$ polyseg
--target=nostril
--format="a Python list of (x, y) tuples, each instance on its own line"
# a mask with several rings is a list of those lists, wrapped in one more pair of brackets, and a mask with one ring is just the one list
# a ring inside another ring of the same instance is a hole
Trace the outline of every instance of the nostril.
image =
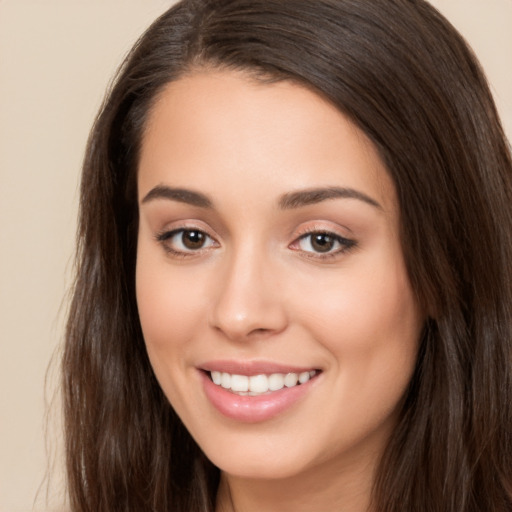
[(270, 332), (270, 330), (265, 328), (256, 328), (258, 329), (254, 329), (248, 334), (250, 335), (265, 334), (269, 332)]

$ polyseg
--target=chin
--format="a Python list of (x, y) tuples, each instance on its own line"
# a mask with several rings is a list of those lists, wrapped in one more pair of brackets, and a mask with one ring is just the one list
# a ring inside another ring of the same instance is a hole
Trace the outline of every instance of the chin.
[(236, 478), (252, 480), (283, 480), (295, 477), (307, 468), (302, 468), (292, 461), (285, 458), (278, 460), (268, 460), (240, 458), (236, 456), (230, 457), (220, 457), (216, 460), (210, 459), (222, 472)]

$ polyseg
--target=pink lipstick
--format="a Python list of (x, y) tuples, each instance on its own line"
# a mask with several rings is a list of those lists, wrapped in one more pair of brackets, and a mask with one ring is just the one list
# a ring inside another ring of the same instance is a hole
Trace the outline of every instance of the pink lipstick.
[(300, 400), (312, 390), (321, 372), (317, 369), (276, 364), (264, 362), (248, 362), (218, 361), (201, 365), (200, 372), (205, 393), (210, 402), (220, 413), (229, 418), (241, 422), (254, 423), (268, 420), (287, 410)]

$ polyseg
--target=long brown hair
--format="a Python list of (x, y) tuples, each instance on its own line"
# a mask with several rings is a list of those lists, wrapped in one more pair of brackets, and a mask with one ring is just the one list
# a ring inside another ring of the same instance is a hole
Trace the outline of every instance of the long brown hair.
[(213, 511), (220, 472), (205, 457), (189, 435), (158, 386), (147, 357), (137, 313), (134, 285), (137, 228), (136, 176), (142, 131), (156, 97), (166, 84), (199, 66), (249, 70), (263, 80), (292, 80), (311, 88), (346, 114), (373, 140), (394, 182), (401, 210), (401, 238), (410, 280), (420, 302), (428, 313), (417, 366), (406, 396), (399, 422), (382, 459), (374, 489), (374, 505), (377, 511), (503, 512), (512, 510), (512, 166), (510, 152), (486, 81), (474, 55), (454, 28), (427, 2), (416, 0), (183, 0), (159, 18), (142, 36), (122, 66), (91, 131), (83, 168), (78, 239), (76, 284), (68, 322), (63, 366), (68, 484), (72, 510), (81, 512), (150, 511)]

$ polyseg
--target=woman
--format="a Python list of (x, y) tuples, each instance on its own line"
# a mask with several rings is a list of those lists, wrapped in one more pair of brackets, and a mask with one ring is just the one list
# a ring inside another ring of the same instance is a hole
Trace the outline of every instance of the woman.
[(196, 511), (202, 510), (501, 511), (512, 510), (511, 440), (512, 242), (512, 166), (508, 146), (482, 72), (461, 37), (430, 5), (422, 1), (280, 0), (189, 0), (178, 3), (153, 24), (128, 56), (101, 110), (90, 137), (82, 179), (77, 282), (69, 320), (63, 365), (69, 490), (73, 510)]

